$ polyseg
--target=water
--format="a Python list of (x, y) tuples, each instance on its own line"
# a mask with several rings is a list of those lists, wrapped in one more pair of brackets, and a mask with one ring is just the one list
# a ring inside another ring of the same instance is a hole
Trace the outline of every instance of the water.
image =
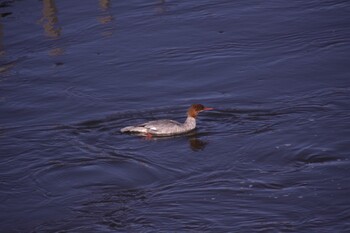
[[(1, 155), (0, 164), (1, 231), (7, 232), (350, 232), (350, 160), (350, 79), (350, 4), (346, 1), (184, 1), (83, 1), (12, 1), (0, 1), (0, 147)], [(186, 110), (191, 103), (201, 103), (216, 110), (199, 115), (197, 130), (190, 135), (150, 140), (119, 133), (120, 127), (165, 117), (184, 122)]]

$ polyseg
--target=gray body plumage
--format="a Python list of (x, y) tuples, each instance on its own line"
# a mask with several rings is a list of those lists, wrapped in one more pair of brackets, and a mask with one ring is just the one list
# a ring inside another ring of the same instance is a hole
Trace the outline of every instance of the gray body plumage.
[(143, 134), (150, 134), (160, 136), (167, 136), (181, 134), (186, 133), (196, 128), (196, 120), (194, 117), (188, 116), (186, 120), (183, 124), (172, 120), (160, 120), (152, 121), (135, 126), (129, 126), (121, 129), (121, 133), (127, 132)]

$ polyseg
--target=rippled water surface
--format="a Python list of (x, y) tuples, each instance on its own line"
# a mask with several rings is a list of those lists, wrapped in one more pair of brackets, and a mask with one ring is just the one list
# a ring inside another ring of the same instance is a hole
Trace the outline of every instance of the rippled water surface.
[[(123, 1), (10, 0), (0, 2), (0, 167), (1, 232), (350, 232), (350, 204), (350, 3), (346, 1), (230, 1), (226, 0), (208, 1), (141, 0)], [(121, 127), (164, 117), (184, 122), (187, 108), (193, 103), (201, 103), (216, 110), (199, 114), (196, 131), (184, 136), (146, 140), (139, 136), (120, 134)]]

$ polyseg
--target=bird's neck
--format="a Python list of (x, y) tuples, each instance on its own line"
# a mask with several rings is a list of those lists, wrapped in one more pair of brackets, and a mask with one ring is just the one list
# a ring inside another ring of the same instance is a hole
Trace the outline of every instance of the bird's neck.
[(194, 129), (196, 126), (196, 118), (193, 117), (188, 115), (186, 120), (184, 124), (185, 127), (189, 129)]

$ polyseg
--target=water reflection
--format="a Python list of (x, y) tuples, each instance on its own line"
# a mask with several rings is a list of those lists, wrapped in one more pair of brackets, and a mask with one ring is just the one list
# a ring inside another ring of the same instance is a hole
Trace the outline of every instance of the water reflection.
[(3, 46), (3, 42), (2, 44), (3, 40), (3, 27), (1, 23), (0, 24), (0, 56), (3, 56), (5, 53), (4, 47)]
[(109, 9), (110, 7), (110, 0), (99, 0), (99, 5), (101, 9), (105, 11)]
[(156, 7), (155, 9), (156, 13), (160, 14), (164, 14), (166, 10), (165, 7), (165, 0), (159, 0), (157, 3)]
[[(110, 13), (109, 11), (110, 7), (110, 0), (99, 0), (99, 6), (102, 11), (102, 16), (99, 16), (97, 20), (103, 25), (107, 25), (111, 23), (113, 21), (113, 17)], [(112, 34), (112, 28), (107, 26), (106, 31), (105, 31), (101, 34), (104, 36), (111, 36)]]
[(54, 0), (43, 0), (43, 19), (42, 17), (43, 26), (47, 36), (54, 38), (55, 38), (59, 37), (61, 33), (61, 28), (56, 24), (58, 23), (57, 10)]
[[(3, 26), (1, 22), (0, 23), (0, 57), (5, 55), (5, 48), (3, 44), (4, 33), (3, 32)], [(15, 61), (7, 62), (9, 63), (4, 63), (4, 60), (0, 65), (0, 73), (4, 73), (14, 66), (16, 63)], [(4, 99), (0, 97), (0, 102), (4, 101), (2, 100)]]
[(54, 48), (49, 51), (49, 55), (54, 56), (59, 56), (64, 54), (64, 49), (62, 48)]
[(143, 228), (152, 224), (143, 217), (138, 217), (138, 213), (137, 206), (141, 205), (145, 205), (150, 201), (149, 196), (151, 196), (150, 191), (136, 188), (123, 189), (117, 185), (93, 187), (93, 194), (87, 199), (80, 200), (79, 203), (73, 210), (74, 212), (83, 215), (79, 217), (87, 221), (94, 222), (97, 216), (104, 220), (99, 223), (113, 230), (124, 232), (122, 229), (132, 226), (139, 226)]
[[(195, 129), (194, 131), (187, 134), (188, 142), (191, 149), (191, 150), (196, 152), (204, 150), (208, 143), (207, 141), (204, 141), (198, 138)], [(183, 137), (185, 135), (179, 135), (175, 136), (157, 137), (148, 138), (144, 138), (142, 139), (155, 141), (160, 140), (164, 140), (171, 139), (179, 137)], [(137, 135), (136, 133), (135, 135)]]
[(14, 66), (15, 66), (16, 62), (17, 61), (13, 61), (3, 64), (0, 65), (0, 73), (4, 73), (10, 69)]
[[(61, 27), (58, 26), (58, 20), (57, 13), (58, 13), (56, 5), (54, 0), (43, 0), (43, 18), (41, 19), (46, 36), (55, 39), (59, 38), (61, 35)], [(64, 49), (59, 47), (58, 48), (56, 44), (56, 47), (52, 48), (49, 52), (50, 57), (51, 56), (59, 56), (63, 54), (64, 54)]]
[(208, 142), (200, 140), (199, 138), (193, 137), (189, 139), (190, 148), (194, 151), (199, 151), (204, 150), (204, 149), (208, 143)]

